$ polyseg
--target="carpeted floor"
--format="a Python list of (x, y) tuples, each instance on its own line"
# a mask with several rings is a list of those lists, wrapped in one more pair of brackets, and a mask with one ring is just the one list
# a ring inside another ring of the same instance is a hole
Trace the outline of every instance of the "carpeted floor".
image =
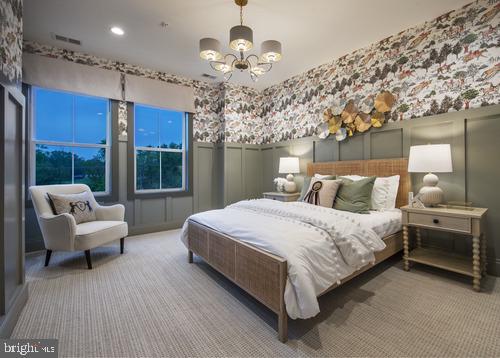
[(382, 264), (321, 298), (321, 314), (310, 320), (289, 321), (289, 343), (283, 344), (277, 340), (275, 316), (265, 308), (198, 259), (193, 266), (187, 263), (186, 250), (179, 240), (179, 230), (127, 238), (125, 255), (119, 255), (119, 244), (94, 250), (93, 257), (94, 270), (87, 271), (83, 253), (54, 253), (49, 268), (43, 267), (44, 255), (28, 256), (26, 260), (30, 297), (13, 333), (15, 338), (59, 338), (60, 356), (76, 357), (241, 356), (406, 356), (448, 356), (500, 356), (500, 280), (487, 277), (482, 294), (473, 292), (467, 280), (421, 266), (404, 273), (397, 258)]

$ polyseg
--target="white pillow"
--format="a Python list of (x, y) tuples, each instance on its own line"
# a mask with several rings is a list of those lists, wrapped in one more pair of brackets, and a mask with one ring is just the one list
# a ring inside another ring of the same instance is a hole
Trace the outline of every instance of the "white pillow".
[(314, 174), (314, 178), (322, 180), (334, 180), (330, 178), (335, 177), (334, 175), (327, 175), (317, 174), (318, 173)]
[[(398, 191), (400, 176), (396, 174), (395, 176), (385, 177), (377, 177), (374, 183), (371, 199), (371, 208), (374, 210), (390, 210), (395, 208), (396, 200)], [(348, 175), (346, 176), (342, 176), (342, 178), (346, 178), (355, 181), (357, 181), (367, 177), (356, 175)]]

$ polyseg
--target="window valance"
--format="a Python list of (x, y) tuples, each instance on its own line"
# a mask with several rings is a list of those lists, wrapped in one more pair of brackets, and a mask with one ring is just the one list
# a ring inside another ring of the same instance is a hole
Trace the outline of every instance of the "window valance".
[(186, 112), (194, 113), (194, 91), (192, 87), (173, 84), (162, 81), (126, 74), (124, 83), (122, 83), (122, 74), (117, 71), (103, 69), (83, 64), (32, 54), (25, 54), (23, 56), (23, 82), (32, 85), (51, 89), (62, 90), (118, 100), (122, 100)]

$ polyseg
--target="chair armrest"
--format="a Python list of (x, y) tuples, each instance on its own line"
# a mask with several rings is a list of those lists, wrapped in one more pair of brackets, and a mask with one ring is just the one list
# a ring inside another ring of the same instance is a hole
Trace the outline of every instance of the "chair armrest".
[(97, 206), (95, 210), (97, 220), (102, 221), (124, 221), (125, 209), (124, 205), (120, 204), (109, 206)]
[(70, 214), (64, 213), (59, 215), (43, 215), (38, 218), (39, 223), (43, 236), (46, 248), (52, 250), (63, 250), (70, 251), (74, 250), (75, 237), (76, 231), (76, 223), (74, 217)]

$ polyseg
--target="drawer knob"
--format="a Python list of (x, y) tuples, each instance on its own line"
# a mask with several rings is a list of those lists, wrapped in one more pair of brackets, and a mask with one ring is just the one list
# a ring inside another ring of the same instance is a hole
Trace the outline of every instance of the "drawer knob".
[(434, 218), (433, 221), (434, 224), (439, 224), (439, 219)]

